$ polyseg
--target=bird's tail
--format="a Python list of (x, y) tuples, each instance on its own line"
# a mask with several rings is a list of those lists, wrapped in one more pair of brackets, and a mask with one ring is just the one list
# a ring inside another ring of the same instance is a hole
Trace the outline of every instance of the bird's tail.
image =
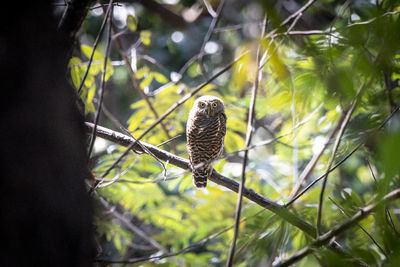
[(205, 188), (207, 185), (207, 180), (211, 175), (213, 169), (212, 166), (206, 166), (204, 167), (195, 169), (194, 171), (193, 169), (193, 183), (195, 187), (200, 188)]

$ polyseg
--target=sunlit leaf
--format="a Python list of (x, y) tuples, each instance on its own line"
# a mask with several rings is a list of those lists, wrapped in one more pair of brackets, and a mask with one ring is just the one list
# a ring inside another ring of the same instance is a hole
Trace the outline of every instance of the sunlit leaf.
[(72, 81), (76, 89), (78, 89), (81, 81), (80, 74), (80, 64), (82, 63), (80, 59), (81, 58), (73, 57), (72, 57), (69, 62), (70, 72)]
[(126, 23), (129, 30), (135, 32), (137, 28), (137, 24), (136, 19), (134, 16), (130, 15), (128, 15), (126, 19)]
[(149, 68), (148, 67), (145, 67), (138, 69), (139, 70), (135, 73), (136, 77), (136, 78), (140, 79), (144, 78), (144, 76), (150, 72)]
[(140, 37), (142, 41), (143, 44), (147, 46), (150, 45), (151, 41), (151, 35), (152, 35), (151, 31), (141, 31), (140, 33)]
[(88, 90), (88, 94), (86, 102), (88, 104), (92, 103), (92, 101), (96, 91), (96, 86), (94, 83)]
[(143, 89), (149, 86), (152, 81), (154, 76), (153, 73), (148, 73), (148, 75), (142, 80), (140, 84), (140, 88)]
[(162, 84), (164, 84), (168, 82), (168, 79), (162, 74), (157, 72), (153, 72), (154, 79), (158, 82)]

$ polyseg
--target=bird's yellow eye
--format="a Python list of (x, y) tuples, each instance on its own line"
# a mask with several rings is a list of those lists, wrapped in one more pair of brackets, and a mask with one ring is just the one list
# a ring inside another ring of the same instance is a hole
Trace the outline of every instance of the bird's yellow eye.
[(205, 103), (203, 102), (201, 102), (200, 105), (201, 108), (204, 108), (205, 107)]
[(216, 108), (218, 105), (215, 101), (212, 105), (213, 108)]

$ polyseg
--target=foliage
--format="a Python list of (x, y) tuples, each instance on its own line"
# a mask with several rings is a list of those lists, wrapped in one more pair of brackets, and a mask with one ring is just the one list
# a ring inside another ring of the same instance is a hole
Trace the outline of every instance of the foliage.
[[(105, 103), (134, 137), (138, 137), (157, 120), (155, 113), (161, 115), (183, 97), (245, 51), (250, 51), (230, 69), (200, 91), (198, 95), (212, 94), (224, 100), (228, 119), (224, 157), (213, 166), (221, 174), (239, 181), (241, 174), (244, 140), (246, 134), (248, 109), (257, 66), (255, 52), (259, 46), (266, 58), (255, 106), (256, 118), (252, 144), (257, 146), (250, 150), (246, 186), (279, 203), (288, 202), (290, 193), (310, 160), (324, 149), (306, 184), (326, 172), (337, 134), (332, 140), (328, 138), (355, 100), (356, 106), (333, 159), (336, 164), (359, 144), (364, 145), (328, 176), (322, 214), (322, 232), (344, 222), (352, 215), (362, 207), (376, 201), (399, 185), (400, 166), (397, 153), (400, 149), (399, 115), (394, 114), (389, 121), (384, 120), (399, 106), (400, 49), (399, 1), (323, 1), (315, 2), (296, 19), (280, 27), (285, 18), (304, 5), (304, 1), (292, 1), (293, 9), (286, 5), (263, 4), (259, 1), (227, 1), (211, 38), (202, 43), (212, 19), (205, 6), (192, 23), (178, 27), (137, 3), (114, 6), (115, 34), (122, 42), (122, 50), (132, 60), (126, 65), (116, 45), (107, 59)], [(162, 166), (153, 156), (130, 154), (105, 177), (116, 181), (97, 189), (97, 202), (102, 198), (161, 245), (165, 251), (152, 247), (124, 224), (108, 215), (100, 203), (96, 223), (102, 260), (109, 261), (160, 255), (166, 251), (176, 252), (233, 225), (237, 194), (211, 182), (205, 191), (193, 189), (190, 173), (171, 165), (166, 165), (166, 178)], [(314, 240), (292, 225), (254, 203), (245, 200), (241, 217), (247, 219), (240, 224), (235, 259), (236, 266), (258, 266), (282, 261)], [(359, 223), (381, 247), (383, 251), (357, 226), (337, 237), (337, 241), (353, 256), (371, 265), (395, 264), (400, 251), (399, 233), (400, 229), (399, 202), (393, 202)], [(151, 260), (142, 265), (224, 266), (233, 233), (228, 230), (185, 253), (161, 259)], [(160, 144), (172, 137), (181, 136), (160, 147), (187, 159), (185, 132), (186, 118), (196, 97), (192, 97), (163, 121), (168, 133), (159, 124), (141, 140), (154, 145)], [(103, 17), (101, 12), (94, 10), (88, 14), (81, 38), (82, 44), (69, 64), (72, 84), (78, 89), (87, 69), (87, 61), (92, 52), (93, 33)], [(80, 93), (89, 120), (93, 120), (105, 55), (106, 37), (94, 53), (93, 61)], [(318, 203), (321, 190), (320, 182), (309, 190), (291, 206), (292, 212), (312, 225), (316, 225)], [(113, 144), (97, 140), (96, 153), (92, 158), (94, 174), (98, 177), (117, 159), (124, 149)], [(328, 249), (322, 248), (296, 264), (300, 266), (324, 265), (337, 266), (338, 256)], [(164, 8), (194, 17), (202, 1), (164, 1), (175, 3)], [(264, 12), (267, 16), (266, 37), (260, 38)], [(100, 124), (112, 127), (113, 118), (102, 116)], [(275, 136), (280, 138), (268, 145), (256, 145)], [(201, 58), (189, 62), (187, 69), (181, 67), (200, 52)], [(217, 11), (218, 1), (210, 1), (211, 8)], [(147, 100), (139, 96), (138, 91), (143, 90)], [(129, 65), (134, 73), (130, 76)], [(293, 29), (288, 28), (296, 21)]]

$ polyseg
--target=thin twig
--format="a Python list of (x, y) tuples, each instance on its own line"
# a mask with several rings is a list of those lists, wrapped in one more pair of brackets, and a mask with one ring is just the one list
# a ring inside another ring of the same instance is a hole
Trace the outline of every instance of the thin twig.
[(213, 18), (217, 16), (217, 14), (213, 9), (211, 5), (208, 0), (203, 0), (204, 5), (205, 5), (208, 12)]
[(327, 180), (329, 173), (328, 171), (331, 167), (334, 161), (336, 154), (338, 148), (344, 132), (354, 110), (356, 105), (357, 101), (358, 98), (356, 98), (349, 109), (346, 113), (346, 115), (341, 125), (333, 147), (331, 155), (328, 162), (326, 170), (327, 170), (327, 174), (324, 178), (320, 193), (318, 206), (317, 219), (317, 230), (318, 234), (322, 234), (321, 225), (322, 212), (323, 206), (324, 194), (327, 182)]
[(164, 252), (168, 251), (164, 248), (156, 241), (152, 238), (146, 233), (138, 227), (134, 225), (126, 218), (123, 215), (116, 211), (116, 209), (109, 204), (104, 198), (100, 197), (100, 203), (106, 208), (108, 213), (111, 214), (119, 220), (129, 229), (151, 245), (155, 248), (156, 248)]
[[(237, 201), (235, 215), (235, 221), (234, 232), (232, 242), (229, 251), (227, 260), (226, 265), (228, 267), (232, 266), (233, 262), (234, 255), (240, 220), (242, 203), (243, 189), (245, 185), (246, 177), (246, 167), (248, 159), (248, 149), (244, 153), (244, 157), (242, 167), (242, 177), (241, 182), (239, 187), (239, 191)], [(259, 43), (256, 57), (257, 67), (255, 75), (255, 80), (252, 92), (251, 101), (249, 109), (248, 122), (246, 136), (245, 147), (249, 146), (252, 138), (252, 134), (254, 130), (255, 114), (255, 105), (257, 96), (258, 86), (261, 79), (262, 72), (261, 72), (259, 67), (260, 63), (260, 54), (261, 46)], [(265, 34), (266, 22), (267, 19), (265, 15), (261, 33), (261, 40)]]
[[(362, 146), (364, 145), (364, 142), (361, 142), (350, 152), (343, 158), (334, 166), (327, 171), (312, 182), (304, 189), (297, 195), (294, 197), (287, 203), (283, 206), (287, 207), (294, 203), (294, 202), (308, 191), (311, 187), (324, 178), (327, 174), (331, 172), (341, 165), (343, 163), (351, 156)], [(388, 115), (380, 125), (380, 126), (375, 129), (375, 130), (379, 130), (383, 128), (390, 119), (400, 110), (400, 106), (398, 106), (395, 110)]]
[[(91, 155), (94, 144), (96, 137), (95, 133), (99, 120), (104, 96), (105, 86), (105, 79), (107, 71), (107, 66), (110, 48), (111, 46), (111, 33), (113, 14), (113, 0), (110, 0), (110, 5), (111, 9), (108, 14), (109, 14), (109, 24), (108, 37), (106, 45), (105, 55), (104, 58), (102, 78), (100, 87), (99, 92), (99, 100), (97, 109), (94, 120), (94, 126), (90, 141), (90, 143), (88, 153), (88, 159), (89, 161)], [(94, 53), (94, 49), (93, 48), (92, 54)], [(90, 64), (87, 68), (89, 69)]]
[[(93, 188), (96, 189), (100, 187), (104, 187), (110, 185), (115, 182), (132, 168), (136, 160), (126, 169), (126, 170), (104, 184), (101, 182), (105, 181), (105, 178), (103, 178), (97, 179), (96, 183), (97, 185)], [(106, 115), (114, 124), (115, 125), (133, 139), (135, 140), (134, 136), (117, 120), (105, 106), (106, 105), (102, 104), (103, 110)], [(159, 162), (163, 169), (164, 180), (166, 180), (166, 167), (167, 167), (161, 160), (145, 147), (142, 143), (138, 141), (137, 144), (141, 147), (144, 152), (145, 153), (151, 156), (158, 162)], [(134, 150), (133, 151), (137, 154), (139, 154), (139, 152)]]
[(289, 197), (289, 199), (293, 199), (293, 197), (297, 195), (303, 186), (314, 169), (318, 161), (321, 157), (333, 139), (336, 133), (339, 129), (345, 116), (345, 114), (343, 114), (338, 121), (335, 128), (332, 130), (328, 137), (326, 142), (323, 147), (318, 153), (314, 154), (312, 158), (302, 172), (299, 177), (299, 180), (295, 187), (292, 191)]
[[(107, 212), (111, 214), (121, 222), (130, 230), (154, 247), (158, 249), (164, 253), (168, 253), (170, 252), (166, 249), (159, 243), (138, 227), (131, 223), (132, 222), (114, 209), (104, 198), (100, 197), (100, 203), (109, 211)], [(173, 261), (177, 263), (178, 264), (180, 263), (177, 259), (173, 258)]]
[[(271, 38), (272, 34), (273, 35), (281, 28), (294, 18), (298, 18), (296, 19), (298, 20), (302, 13), (310, 7), (316, 0), (309, 0), (305, 5), (289, 16), (283, 21), (281, 23), (278, 27), (268, 33), (264, 38), (266, 39)], [(294, 26), (293, 23), (292, 25)]]
[(377, 209), (383, 205), (396, 199), (400, 198), (400, 189), (396, 189), (383, 197), (380, 201), (376, 203), (362, 208), (354, 215), (348, 220), (344, 223), (340, 225), (335, 227), (328, 232), (320, 236), (310, 245), (300, 250), (289, 258), (273, 266), (279, 267), (289, 266), (300, 260), (311, 253), (317, 248), (323, 245), (329, 243), (336, 236), (349, 229), (360, 221), (368, 216)]
[[(121, 40), (119, 36), (115, 35), (114, 36), (116, 44), (116, 47), (124, 61), (126, 66), (128, 69), (131, 79), (133, 87), (137, 89), (142, 98), (144, 99), (146, 103), (156, 120), (159, 118), (158, 112), (156, 110), (151, 102), (149, 98), (140, 87), (140, 85), (136, 77), (135, 71), (132, 67), (131, 61), (127, 54), (123, 51)], [(167, 138), (167, 139), (171, 139), (171, 137), (167, 128), (164, 122), (160, 122), (160, 125)], [(173, 142), (169, 145), (171, 145), (171, 149), (176, 153), (176, 147), (174, 143)], [(139, 46), (141, 42), (139, 37), (139, 39), (134, 46), (134, 47)], [(117, 34), (117, 30), (113, 25), (113, 31), (116, 35)], [(104, 8), (103, 6), (103, 10), (104, 12)]]
[(171, 139), (165, 141), (157, 145), (157, 147), (163, 146), (164, 145), (172, 141), (173, 140), (174, 140), (182, 136), (181, 134), (180, 134), (176, 136), (171, 138)]
[(203, 75), (206, 80), (208, 78), (203, 62), (205, 50), (205, 47), (207, 43), (210, 39), (218, 22), (220, 18), (220, 15), (222, 11), (225, 4), (225, 0), (221, 0), (219, 4), (216, 12), (212, 20), (208, 30), (204, 39), (202, 45), (200, 49), (199, 56), (197, 59), (198, 62)]
[(273, 223), (275, 223), (278, 218), (278, 216), (274, 214), (273, 215), (267, 218), (263, 223), (264, 225), (256, 230), (254, 234), (253, 232), (251, 239), (250, 237), (241, 247), (239, 247), (235, 253), (234, 259), (234, 263), (236, 263), (240, 258), (247, 248), (251, 245), (258, 239), (259, 239), (260, 235), (266, 231)]
[[(225, 3), (225, 0), (222, 0), (219, 4), (216, 13), (211, 22), (208, 30), (205, 36), (201, 47), (198, 53), (196, 54), (186, 62), (182, 68), (178, 72), (181, 78), (174, 84), (178, 83), (183, 76), (183, 75), (191, 64), (198, 59), (200, 66), (202, 66), (202, 62), (201, 61), (203, 57), (205, 52), (204, 50), (207, 43), (209, 41), (220, 18), (220, 15)], [(203, 75), (205, 75), (205, 73), (202, 69)]]
[(396, 11), (387, 12), (381, 15), (370, 19), (366, 21), (359, 22), (346, 25), (347, 28), (353, 27), (355, 26), (366, 25), (371, 23), (378, 19), (383, 17), (386, 16), (391, 15), (395, 15), (400, 13), (400, 10), (396, 10)]
[(326, 175), (333, 171), (346, 161), (349, 158), (363, 145), (363, 143), (359, 143), (355, 148), (344, 157), (337, 163), (323, 174), (316, 179), (312, 182), (298, 194), (294, 197), (287, 203), (286, 202), (285, 207), (287, 207), (291, 205), (299, 198), (303, 195), (314, 185), (318, 182), (326, 177)]
[(233, 31), (241, 29), (247, 25), (251, 25), (256, 24), (261, 27), (263, 23), (262, 21), (254, 21), (252, 22), (247, 22), (240, 24), (232, 25), (223, 27), (215, 28), (214, 33), (216, 33), (228, 31)]
[[(113, 6), (114, 5), (109, 5), (106, 12), (105, 12), (103, 21), (98, 34), (96, 37), (91, 54), (90, 56), (88, 65), (84, 75), (79, 86), (78, 90), (78, 94), (79, 94), (83, 87), (83, 85), (86, 79), (89, 72), (91, 66), (91, 62), (93, 61), (94, 54), (96, 50), (101, 36), (104, 30), (106, 22), (107, 22), (108, 18), (110, 15), (111, 10)], [(111, 4), (113, 0), (110, 0), (110, 2)]]
[[(178, 251), (159, 255), (152, 255), (148, 257), (135, 258), (124, 260), (112, 260), (100, 259), (96, 259), (95, 262), (110, 263), (131, 264), (141, 262), (145, 262), (155, 260), (159, 260), (161, 259), (170, 257), (175, 256), (193, 251), (197, 247), (206, 245), (208, 242), (216, 238), (222, 234), (228, 231), (234, 227), (234, 225), (225, 228), (200, 240), (200, 241), (194, 243)], [(252, 215), (242, 219), (242, 223), (243, 222), (259, 214), (264, 211), (266, 210), (264, 209), (261, 210)]]
[[(398, 235), (400, 235), (400, 234), (397, 230), (395, 225), (394, 225), (392, 217), (388, 208), (386, 207), (385, 206), (386, 220), (387, 222), (394, 232), (395, 233)], [(370, 160), (367, 160), (367, 164), (368, 166), (375, 183), (377, 184), (378, 182), (375, 174), (369, 161)]]
[[(378, 248), (381, 252), (381, 253), (385, 255), (386, 258), (388, 258), (388, 256), (384, 250), (377, 242), (370, 233), (363, 228), (358, 222), (357, 224), (358, 226), (371, 240)], [(330, 197), (328, 197), (331, 202), (338, 208), (339, 208), (342, 213), (344, 214), (349, 218), (352, 216), (346, 212), (341, 206)]]
[(276, 241), (273, 251), (272, 251), (270, 259), (268, 263), (268, 266), (272, 266), (278, 252), (279, 245), (280, 246), (281, 246), (286, 228), (286, 223), (283, 221), (282, 220), (280, 227), (279, 235), (277, 240)]

